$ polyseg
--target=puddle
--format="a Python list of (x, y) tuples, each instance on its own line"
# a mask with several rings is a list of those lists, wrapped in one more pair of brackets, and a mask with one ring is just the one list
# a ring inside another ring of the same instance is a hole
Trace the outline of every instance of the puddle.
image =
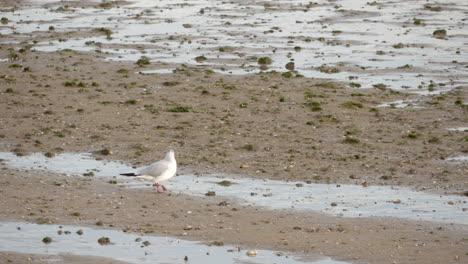
[(445, 160), (452, 161), (467, 162), (468, 162), (468, 155), (463, 155), (459, 156), (448, 158)]
[(378, 105), (377, 107), (382, 107), (401, 108), (410, 107), (415, 108), (423, 108), (415, 105), (415, 102), (419, 101), (417, 100), (398, 100), (396, 101), (390, 102)]
[(150, 70), (140, 71), (136, 73), (143, 74), (163, 74), (174, 73), (174, 70), (170, 69), (157, 69), (153, 70)]
[[(156, 2), (148, 0), (132, 0), (129, 5), (106, 9), (89, 7), (83, 8), (70, 7), (65, 11), (59, 11), (62, 2), (52, 1), (30, 1), (31, 6), (25, 6), (13, 12), (4, 12), (3, 16), (9, 19), (10, 23), (0, 26), (0, 33), (5, 38), (10, 34), (29, 34), (33, 32), (47, 31), (49, 26), (55, 26), (57, 31), (74, 31), (90, 28), (106, 27), (112, 29), (112, 40), (104, 36), (63, 41), (39, 42), (33, 49), (47, 51), (66, 49), (93, 51), (93, 47), (85, 46), (90, 40), (103, 44), (102, 52), (111, 60), (126, 60), (135, 61), (141, 56), (148, 56), (158, 68), (155, 73), (169, 72), (183, 64), (193, 67), (202, 67), (226, 74), (244, 74), (261, 72), (256, 58), (267, 56), (273, 60), (267, 70), (286, 71), (285, 64), (294, 60), (297, 72), (307, 77), (332, 79), (348, 83), (351, 77), (364, 88), (369, 88), (376, 84), (382, 83), (393, 89), (423, 94), (434, 94), (444, 92), (458, 86), (468, 86), (468, 76), (464, 56), (468, 51), (466, 44), (466, 17), (468, 3), (457, 3), (456, 7), (445, 1), (437, 0), (430, 2), (431, 6), (440, 6), (442, 11), (436, 12), (424, 7), (424, 3), (416, 3), (409, 8), (401, 9), (406, 2), (402, 0), (392, 1), (380, 1), (375, 5), (359, 0), (337, 0), (332, 3), (321, 1), (314, 4), (308, 0), (270, 1), (242, 1), (226, 2), (211, 0), (192, 1), (178, 0), (161, 0)], [(339, 68), (340, 73), (329, 74), (319, 71), (322, 65)], [(432, 33), (438, 29), (447, 29), (447, 36), (441, 39), (435, 38)], [(209, 60), (198, 64), (193, 58), (204, 55)], [(42, 8), (43, 3), (53, 3), (50, 8)], [(414, 18), (419, 19), (423, 24), (415, 25)], [(125, 49), (111, 48), (119, 45)], [(402, 42), (401, 47), (393, 47)], [(173, 64), (165, 66), (160, 63)]]
[(42, 153), (32, 153), (26, 156), (17, 156), (16, 154), (8, 152), (0, 152), (0, 159), (4, 160), (3, 162), (8, 166), (24, 169), (35, 170), (43, 170), (71, 175), (81, 175), (92, 172), (97, 176), (113, 176), (118, 175), (124, 171), (132, 170), (132, 168), (121, 163), (111, 161), (97, 160), (89, 153), (62, 153), (57, 155), (52, 158), (48, 158)]
[[(217, 196), (222, 196), (231, 201), (245, 205), (260, 206), (273, 209), (285, 209), (312, 210), (338, 216), (353, 217), (387, 216), (422, 220), (466, 224), (468, 217), (468, 197), (459, 196), (439, 195), (414, 191), (406, 187), (392, 186), (375, 186), (363, 187), (358, 185), (342, 184), (309, 184), (301, 182), (287, 182), (275, 180), (264, 180), (251, 178), (233, 177), (229, 175), (212, 175), (199, 177), (192, 175), (181, 175), (173, 178), (165, 184), (172, 192), (180, 192), (188, 195), (203, 196), (209, 191), (215, 192)], [(42, 153), (35, 153), (28, 156), (17, 156), (8, 152), (0, 152), (0, 157), (5, 165), (23, 169), (38, 169), (75, 175), (81, 175), (92, 170), (96, 176), (104, 176), (113, 177), (122, 172), (133, 171), (130, 167), (118, 162), (102, 161), (97, 161), (89, 154), (80, 154), (66, 153), (60, 154), (53, 158), (46, 158)], [(130, 188), (151, 188), (147, 184), (118, 176), (117, 178), (119, 182)], [(236, 183), (229, 186), (222, 186), (217, 183), (224, 180)], [(463, 156), (461, 161), (466, 161), (467, 156)]]
[[(326, 257), (309, 257), (317, 261), (310, 261), (308, 256), (300, 256), (289, 253), (283, 253), (266, 250), (257, 250), (257, 256), (253, 257), (246, 256), (247, 250), (232, 246), (208, 246), (195, 241), (188, 241), (175, 238), (150, 236), (140, 236), (115, 230), (95, 229), (75, 226), (43, 225), (13, 222), (0, 222), (0, 251), (30, 254), (41, 254), (56, 255), (71, 254), (75, 255), (103, 257), (130, 263), (228, 263), (282, 263), (291, 264), (300, 263), (331, 264), (346, 264), (346, 262), (338, 262)], [(99, 245), (98, 238), (108, 237), (111, 243), (107, 245)], [(41, 241), (46, 237), (51, 237), (53, 242), (46, 244)], [(77, 234), (78, 229), (83, 231), (82, 235)], [(185, 255), (189, 260), (184, 262)], [(57, 234), (61, 229), (62, 235)], [(65, 234), (67, 230), (70, 234)]]
[[(450, 222), (462, 224), (466, 224), (468, 219), (468, 198), (460, 196), (445, 196), (413, 191), (408, 188), (402, 187), (374, 186), (364, 187), (356, 185), (343, 184), (339, 185), (333, 184), (309, 184), (298, 182), (286, 182), (274, 180), (267, 181), (256, 179), (245, 178), (209, 177), (205, 176), (197, 178), (193, 176), (184, 175), (178, 177), (171, 185), (172, 189), (179, 190), (187, 194), (202, 196), (209, 191), (213, 191), (219, 196), (226, 196), (239, 200), (244, 204), (270, 208), (312, 210), (337, 216), (354, 217), (387, 216), (429, 221)], [(228, 187), (220, 186), (217, 182), (226, 180), (238, 183)]]
[(468, 132), (468, 127), (456, 127), (454, 128), (448, 128), (448, 130), (453, 131), (455, 131)]

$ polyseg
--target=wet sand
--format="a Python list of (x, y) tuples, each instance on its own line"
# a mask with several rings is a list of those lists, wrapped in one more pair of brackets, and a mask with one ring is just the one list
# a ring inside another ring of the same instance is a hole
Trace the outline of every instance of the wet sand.
[[(9, 76), (15, 76), (16, 81), (2, 82), (2, 103), (4, 110), (1, 150), (25, 155), (29, 152), (92, 152), (110, 148), (114, 155), (95, 154), (97, 158), (125, 160), (130, 164), (138, 166), (160, 159), (164, 149), (175, 148), (181, 173), (192, 172), (202, 175), (213, 171), (239, 174), (252, 177), (305, 181), (316, 183), (393, 184), (442, 193), (464, 193), (466, 163), (446, 161), (440, 158), (463, 155), (463, 133), (446, 129), (463, 125), (465, 108), (453, 103), (465, 90), (455, 90), (439, 100), (432, 96), (417, 100), (425, 108), (371, 108), (382, 103), (415, 96), (375, 89), (357, 90), (330, 83), (323, 87), (314, 85), (324, 81), (301, 78), (288, 79), (274, 74), (268, 74), (243, 78), (211, 75), (195, 71), (164, 75), (136, 75), (137, 65), (102, 61), (98, 69), (91, 55), (71, 52), (51, 53), (28, 52), (22, 63), (30, 66), (31, 72), (4, 67)], [(464, 259), (466, 244), (464, 226), (403, 220), (395, 218), (339, 218), (316, 214), (238, 206), (217, 206), (221, 201), (215, 198), (195, 198), (181, 194), (158, 194), (151, 190), (121, 189), (98, 178), (58, 176), (45, 172), (13, 170), (4, 166), (2, 177), (2, 220), (34, 221), (38, 218), (45, 217), (58, 224), (92, 225), (100, 220), (114, 228), (158, 234), (166, 234), (205, 241), (216, 241), (249, 247), (300, 252), (322, 253), (338, 260), (367, 263), (386, 263), (391, 260), (401, 263), (454, 262)], [(304, 93), (324, 94), (320, 98), (322, 110), (313, 112), (305, 103)], [(100, 87), (65, 87), (63, 82), (76, 80), (88, 83), (98, 82)], [(341, 104), (350, 100), (364, 104), (363, 108), (349, 109)], [(167, 110), (177, 106), (191, 106), (190, 112), (176, 113)], [(354, 131), (348, 137), (359, 138), (359, 143), (344, 143), (347, 131)], [(117, 71), (122, 68), (129, 68), (128, 77), (122, 77)], [(55, 67), (38, 68), (41, 63), (54, 63)], [(235, 84), (236, 90), (225, 89), (222, 84)], [(193, 231), (183, 230), (188, 225), (201, 228)], [(276, 83), (287, 90), (268, 88)], [(164, 82), (181, 82), (173, 86), (164, 86)], [(408, 137), (412, 130), (419, 134), (416, 138)], [(70, 215), (79, 210), (80, 218)], [(248, 103), (246, 108), (238, 106), (244, 101)], [(433, 137), (439, 138), (438, 142), (428, 142)], [(437, 105), (424, 103), (437, 100)], [(286, 97), (285, 102), (278, 101), (281, 96)], [(68, 67), (76, 70), (63, 72)], [(364, 96), (351, 96), (357, 92)]]
[[(465, 155), (466, 149), (464, 132), (447, 129), (466, 125), (466, 107), (455, 102), (466, 97), (467, 90), (459, 87), (445, 94), (421, 97), (385, 89), (351, 89), (341, 84), (318, 79), (298, 78), (286, 78), (276, 73), (245, 76), (230, 76), (211, 74), (197, 70), (183, 69), (174, 74), (137, 74), (142, 68), (132, 63), (116, 62), (96, 62), (96, 55), (69, 51), (46, 53), (30, 51), (23, 54), (18, 62), (2, 62), (4, 77), (1, 82), (3, 113), (2, 150), (18, 153), (39, 152), (94, 152), (109, 148), (114, 155), (100, 157), (128, 161), (131, 165), (140, 166), (161, 159), (161, 153), (170, 148), (175, 149), (181, 170), (202, 174), (209, 172), (232, 173), (259, 178), (310, 181), (317, 183), (343, 183), (379, 185), (406, 185), (415, 189), (461, 195), (466, 189), (466, 163), (446, 160), (447, 158)], [(382, 108), (376, 106), (402, 99), (416, 99), (409, 108)], [(0, 57), (8, 57), (10, 46), (5, 46), (0, 52)], [(9, 67), (13, 64), (21, 64), (21, 68)], [(124, 68), (128, 73), (117, 73)]]
[[(219, 197), (194, 198), (183, 194), (158, 194), (151, 190), (127, 189), (108, 183), (105, 179), (63, 176), (37, 171), (17, 171), (8, 169), (3, 172), (8, 175), (8, 179), (2, 179), (2, 209), (1, 220), (17, 220), (30, 222), (79, 225), (92, 227), (117, 229), (148, 235), (168, 235), (188, 239), (200, 240), (208, 243), (216, 241), (235, 246), (239, 245), (244, 249), (271, 249), (277, 251), (320, 254), (340, 260), (356, 263), (386, 263), (394, 261), (398, 263), (414, 263), (441, 262), (456, 263), (458, 259), (463, 262), (466, 245), (466, 226), (432, 222), (411, 221), (394, 218), (342, 218), (308, 212), (284, 210), (266, 210), (250, 206), (239, 206), (235, 204), (219, 205), (223, 198)], [(102, 226), (95, 225), (102, 220)]]
[[(407, 186), (415, 190), (444, 194), (467, 195), (467, 167), (465, 161), (449, 161), (450, 157), (467, 156), (466, 132), (449, 130), (467, 125), (466, 86), (453, 84), (449, 92), (424, 96), (395, 91), (381, 86), (364, 89), (351, 88), (349, 83), (301, 77), (289, 77), (276, 72), (236, 76), (213, 73), (210, 67), (170, 64), (178, 71), (166, 74), (138, 74), (153, 68), (139, 66), (133, 61), (106, 61), (106, 53), (67, 50), (52, 52), (33, 51), (33, 41), (101, 36), (102, 32), (84, 30), (2, 35), (5, 41), (18, 41), (18, 44), (2, 44), (0, 51), (0, 84), (0, 127), (0, 151), (9, 151), (23, 155), (34, 152), (96, 152), (95, 158), (124, 161), (133, 166), (145, 165), (161, 158), (164, 151), (172, 147), (176, 152), (180, 174), (193, 173), (202, 176), (213, 172), (242, 175), (246, 177), (322, 183)], [(386, 217), (356, 218), (342, 218), (309, 212), (267, 209), (233, 204), (220, 207), (221, 197), (193, 197), (180, 193), (158, 194), (151, 190), (134, 190), (110, 184), (103, 178), (65, 176), (41, 171), (16, 170), (3, 165), (0, 179), (1, 207), (0, 220), (36, 222), (39, 217), (56, 224), (94, 226), (97, 221), (103, 221), (104, 227), (158, 235), (168, 235), (209, 242), (214, 241), (250, 248), (321, 254), (353, 263), (462, 263), (467, 261), (466, 226)], [(29, 261), (27, 255), (1, 253), (0, 260)], [(407, 107), (377, 107), (382, 104), (399, 100), (413, 100)], [(87, 263), (88, 259), (79, 256), (76, 263)], [(112, 155), (98, 154), (103, 149), (111, 150)], [(412, 68), (398, 70), (412, 73), (419, 70)]]

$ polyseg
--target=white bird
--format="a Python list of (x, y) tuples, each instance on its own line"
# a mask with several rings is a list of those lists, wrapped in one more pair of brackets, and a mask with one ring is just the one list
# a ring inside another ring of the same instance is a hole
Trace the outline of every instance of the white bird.
[(136, 169), (136, 173), (125, 173), (119, 174), (124, 176), (133, 177), (141, 181), (148, 181), (153, 183), (156, 188), (158, 193), (160, 193), (159, 188), (160, 185), (165, 192), (167, 190), (164, 185), (158, 183), (167, 180), (171, 178), (176, 174), (177, 166), (174, 151), (172, 150), (168, 150), (164, 159), (154, 163), (148, 166), (142, 167)]

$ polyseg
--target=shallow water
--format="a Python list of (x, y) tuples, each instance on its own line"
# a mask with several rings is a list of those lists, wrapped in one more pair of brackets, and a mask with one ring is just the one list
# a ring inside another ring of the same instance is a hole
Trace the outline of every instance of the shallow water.
[[(171, 191), (180, 190), (184, 193), (201, 196), (208, 191), (214, 191), (217, 195), (231, 197), (243, 204), (279, 209), (289, 209), (312, 210), (343, 217), (356, 217), (387, 216), (432, 221), (446, 222), (464, 224), (468, 223), (468, 198), (460, 196), (452, 196), (438, 195), (421, 192), (416, 192), (404, 187), (371, 186), (367, 187), (345, 184), (309, 184), (297, 182), (287, 182), (272, 180), (265, 181), (260, 179), (219, 177), (209, 177), (205, 176), (197, 178), (193, 176), (186, 175), (178, 177), (171, 184)], [(227, 187), (222, 186), (216, 183), (224, 180), (238, 183)]]
[(391, 102), (390, 102), (378, 105), (377, 107), (386, 107), (403, 108), (409, 107), (416, 108), (422, 108), (422, 107), (417, 105), (418, 100), (399, 100)]
[[(6, 25), (0, 25), (0, 34), (7, 35), (15, 32), (23, 34), (47, 30), (51, 25), (60, 31), (105, 27), (113, 30), (112, 38), (107, 40), (105, 36), (68, 40), (64, 42), (54, 41), (38, 43), (33, 49), (45, 51), (53, 51), (67, 48), (84, 51), (91, 51), (98, 48), (84, 44), (89, 41), (102, 43), (101, 51), (107, 52), (108, 59), (135, 61), (144, 55), (152, 59), (155, 72), (170, 71), (183, 64), (193, 67), (208, 68), (224, 74), (243, 74), (260, 72), (256, 58), (267, 56), (274, 60), (267, 70), (286, 71), (285, 64), (294, 60), (297, 72), (307, 77), (335, 79), (346, 83), (352, 79), (366, 89), (375, 84), (382, 83), (393, 89), (399, 89), (422, 94), (440, 93), (461, 85), (468, 85), (465, 55), (468, 51), (466, 36), (468, 3), (458, 1), (456, 5), (439, 0), (431, 1), (429, 5), (443, 9), (437, 12), (424, 7), (425, 2), (415, 0), (409, 1), (380, 0), (376, 6), (365, 1), (355, 0), (317, 1), (315, 5), (309, 6), (309, 0), (224, 2), (212, 0), (163, 0), (155, 2), (148, 0), (133, 0), (130, 5), (107, 9), (93, 8), (71, 8), (67, 11), (56, 10), (64, 4), (57, 1), (36, 1), (23, 10), (1, 14), (11, 21)], [(339, 68), (341, 73), (330, 74), (319, 71), (321, 65)], [(432, 33), (438, 29), (447, 29), (447, 36), (441, 39), (435, 38)], [(204, 55), (208, 60), (198, 64), (193, 58)], [(55, 3), (49, 9), (41, 8), (44, 3)], [(421, 19), (422, 25), (414, 25), (414, 18)], [(403, 48), (393, 48), (397, 43), (403, 43)], [(151, 72), (151, 66), (144, 70)], [(220, 47), (229, 47), (223, 51)], [(120, 49), (123, 44), (126, 48)]]
[(454, 128), (449, 128), (447, 129), (453, 131), (468, 132), (468, 127), (456, 127)]
[(459, 156), (447, 158), (447, 160), (452, 161), (467, 162), (468, 162), (468, 155), (463, 155)]
[[(209, 191), (214, 191), (218, 197), (224, 197), (231, 202), (247, 205), (260, 206), (273, 209), (287, 209), (312, 210), (338, 216), (353, 217), (388, 216), (421, 220), (466, 224), (468, 220), (468, 197), (441, 195), (413, 191), (409, 188), (396, 186), (375, 186), (363, 187), (359, 185), (341, 184), (309, 184), (301, 182), (287, 182), (275, 180), (264, 180), (251, 178), (237, 177), (230, 175), (208, 175), (198, 177), (194, 175), (180, 175), (164, 183), (172, 192), (179, 192), (190, 195), (203, 196)], [(28, 156), (20, 156), (7, 152), (0, 152), (0, 157), (5, 165), (17, 168), (35, 170), (39, 169), (59, 173), (64, 173), (74, 175), (82, 175), (91, 171), (97, 176), (117, 177), (118, 182), (130, 188), (153, 188), (142, 182), (134, 181), (130, 178), (117, 176), (120, 173), (133, 171), (133, 169), (119, 162), (105, 161), (97, 161), (90, 154), (84, 153), (77, 154), (71, 153), (60, 154), (53, 158), (47, 158), (41, 153), (34, 153)], [(217, 183), (224, 180), (236, 183), (229, 186), (222, 186)]]
[(81, 175), (92, 172), (97, 176), (114, 176), (125, 171), (132, 170), (130, 167), (119, 162), (101, 160), (97, 160), (89, 153), (60, 153), (52, 158), (48, 158), (42, 153), (32, 153), (26, 156), (17, 156), (16, 154), (8, 152), (0, 152), (0, 159), (3, 159), (6, 165), (17, 168), (33, 170), (42, 170), (72, 175)]
[[(333, 264), (345, 264), (346, 262), (335, 261), (327, 257), (315, 256), (300, 256), (289, 253), (276, 254), (277, 252), (266, 250), (257, 250), (257, 256), (253, 257), (246, 256), (247, 250), (232, 246), (208, 246), (196, 241), (188, 241), (175, 238), (150, 236), (141, 236), (114, 230), (97, 229), (75, 226), (42, 225), (20, 222), (0, 222), (0, 251), (9, 252), (16, 252), (30, 254), (39, 254), (58, 255), (69, 254), (87, 256), (96, 256), (109, 258), (130, 263), (242, 263), (280, 263), (293, 264), (298, 263)], [(109, 237), (111, 244), (107, 245), (100, 245), (97, 240), (102, 237)], [(52, 237), (52, 242), (48, 244), (41, 242), (44, 237)], [(77, 230), (83, 230), (82, 236), (77, 234)], [(150, 242), (148, 246), (143, 245), (145, 241)], [(188, 261), (184, 262), (184, 256), (188, 256)], [(65, 234), (65, 231), (70, 231), (70, 234)], [(62, 234), (57, 233), (61, 230)]]

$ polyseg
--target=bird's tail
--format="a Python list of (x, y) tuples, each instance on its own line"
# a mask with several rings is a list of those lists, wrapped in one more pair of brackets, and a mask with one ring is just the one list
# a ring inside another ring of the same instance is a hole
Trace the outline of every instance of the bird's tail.
[(119, 175), (131, 177), (136, 176), (138, 175), (134, 173), (123, 173)]

